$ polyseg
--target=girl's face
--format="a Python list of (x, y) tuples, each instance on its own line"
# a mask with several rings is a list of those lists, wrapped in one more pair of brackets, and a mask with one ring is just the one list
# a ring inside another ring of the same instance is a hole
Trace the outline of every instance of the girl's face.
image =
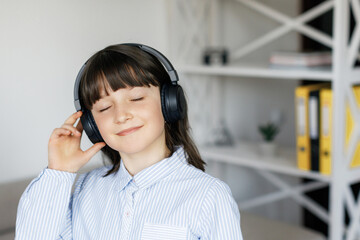
[(103, 89), (100, 100), (95, 102), (91, 111), (93, 115), (99, 130), (105, 142), (113, 149), (118, 151), (119, 153), (130, 154), (145, 152), (153, 148), (166, 147), (165, 139), (164, 120), (161, 109), (161, 103), (159, 87), (152, 86), (148, 87), (135, 87), (121, 88), (114, 92), (110, 88), (106, 90), (109, 94), (108, 97)]

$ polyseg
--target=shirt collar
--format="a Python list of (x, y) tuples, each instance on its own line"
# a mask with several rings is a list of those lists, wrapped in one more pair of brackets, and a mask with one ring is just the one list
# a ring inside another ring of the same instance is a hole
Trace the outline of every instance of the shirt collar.
[(132, 180), (133, 177), (132, 177), (126, 169), (123, 163), (124, 162), (120, 160), (120, 165), (119, 169), (116, 173), (115, 178), (117, 179), (116, 181), (117, 183), (115, 187), (118, 191), (120, 191), (126, 187)]
[(185, 153), (183, 147), (178, 147), (174, 153), (168, 158), (166, 158), (154, 164), (149, 167), (144, 169), (138, 173), (133, 177), (130, 174), (125, 167), (121, 160), (119, 171), (117, 173), (118, 177), (118, 191), (123, 190), (131, 181), (139, 188), (145, 188), (159, 181), (167, 176), (179, 167), (184, 163), (186, 163)]

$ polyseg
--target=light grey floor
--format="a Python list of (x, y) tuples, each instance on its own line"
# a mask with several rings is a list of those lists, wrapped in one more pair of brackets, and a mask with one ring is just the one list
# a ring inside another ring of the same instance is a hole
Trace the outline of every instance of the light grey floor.
[(15, 236), (15, 234), (16, 233), (13, 232), (3, 235), (0, 236), (0, 240), (14, 240)]
[(244, 240), (290, 240), (325, 240), (325, 237), (321, 234), (317, 232), (311, 230), (281, 222), (264, 218), (244, 212), (242, 212), (241, 216), (241, 226)]

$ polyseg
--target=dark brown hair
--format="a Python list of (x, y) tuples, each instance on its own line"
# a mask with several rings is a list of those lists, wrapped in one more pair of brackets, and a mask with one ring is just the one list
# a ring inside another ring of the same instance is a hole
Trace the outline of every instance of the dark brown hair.
[[(166, 83), (170, 84), (171, 80), (166, 70), (157, 58), (135, 46), (123, 45), (120, 44), (107, 47), (93, 55), (88, 61), (83, 73), (80, 85), (80, 97), (82, 106), (91, 111), (93, 104), (102, 97), (100, 94), (103, 88), (107, 94), (108, 87), (115, 91), (121, 88), (143, 86), (156, 86), (160, 88)], [(183, 146), (186, 158), (188, 163), (203, 171), (205, 163), (201, 158), (197, 148), (190, 135), (190, 128), (187, 113), (186, 111), (185, 118), (174, 123), (165, 123), (165, 132), (166, 144), (172, 155), (178, 146)], [(110, 160), (113, 166), (107, 173), (106, 176), (118, 171), (120, 164), (120, 153), (107, 145), (101, 150)]]

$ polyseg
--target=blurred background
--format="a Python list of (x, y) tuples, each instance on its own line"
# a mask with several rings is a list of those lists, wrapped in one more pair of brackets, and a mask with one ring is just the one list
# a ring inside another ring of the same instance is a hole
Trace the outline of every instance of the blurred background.
[[(109, 45), (126, 42), (142, 43), (154, 47), (166, 55), (178, 71), (181, 83), (188, 97), (190, 120), (194, 138), (207, 163), (207, 172), (225, 181), (230, 187), (236, 201), (240, 203), (264, 194), (270, 193), (278, 188), (258, 172), (262, 169), (261, 162), (251, 160), (269, 161), (277, 158), (292, 166), (296, 166), (295, 150), (296, 146), (294, 91), (301, 84), (307, 83), (295, 72), (284, 76), (267, 71), (269, 67), (269, 59), (279, 51), (292, 53), (313, 47), (313, 43), (296, 32), (285, 30), (271, 41), (270, 35), (262, 39), (263, 43), (255, 40), (283, 25), (279, 19), (291, 19), (324, 1), (317, 2), (293, 0), (257, 0), (253, 6), (245, 3), (255, 1), (209, 0), (183, 1), (171, 0), (112, 0), (98, 1), (94, 0), (62, 1), (47, 0), (19, 1), (0, 0), (0, 104), (1, 114), (0, 129), (0, 239), (13, 238), (17, 201), (31, 179), (37, 176), (47, 165), (47, 145), (49, 137), (54, 128), (61, 126), (65, 119), (75, 111), (73, 104), (73, 87), (76, 75), (84, 62), (97, 51)], [(262, 225), (270, 231), (280, 231), (285, 239), (321, 239), (327, 232), (326, 226), (321, 229), (324, 233), (307, 232), (303, 226), (312, 224), (304, 220), (305, 210), (289, 197), (255, 207), (250, 206), (242, 213), (242, 226), (245, 239), (262, 239), (254, 228)], [(272, 142), (277, 149), (275, 153), (264, 153), (260, 146), (264, 139), (258, 127), (270, 122), (276, 124), (278, 131)], [(307, 176), (296, 173), (281, 175), (281, 180), (290, 186), (302, 183)], [(82, 171), (88, 171), (103, 164), (102, 156), (98, 153)], [(332, 24), (328, 17), (319, 21), (324, 31)], [(84, 135), (82, 145), (84, 149), (92, 145)], [(240, 156), (240, 160), (246, 157), (245, 164), (230, 164)], [(220, 67), (235, 65), (243, 68), (232, 68), (225, 70)], [(231, 149), (213, 154), (218, 147)], [(323, 44), (314, 50), (330, 50)], [(223, 161), (221, 153), (229, 157)], [(285, 232), (295, 234), (289, 238)], [(253, 65), (266, 67), (254, 69)], [(257, 7), (257, 1), (264, 4)], [(274, 17), (265, 16), (261, 11)]]

